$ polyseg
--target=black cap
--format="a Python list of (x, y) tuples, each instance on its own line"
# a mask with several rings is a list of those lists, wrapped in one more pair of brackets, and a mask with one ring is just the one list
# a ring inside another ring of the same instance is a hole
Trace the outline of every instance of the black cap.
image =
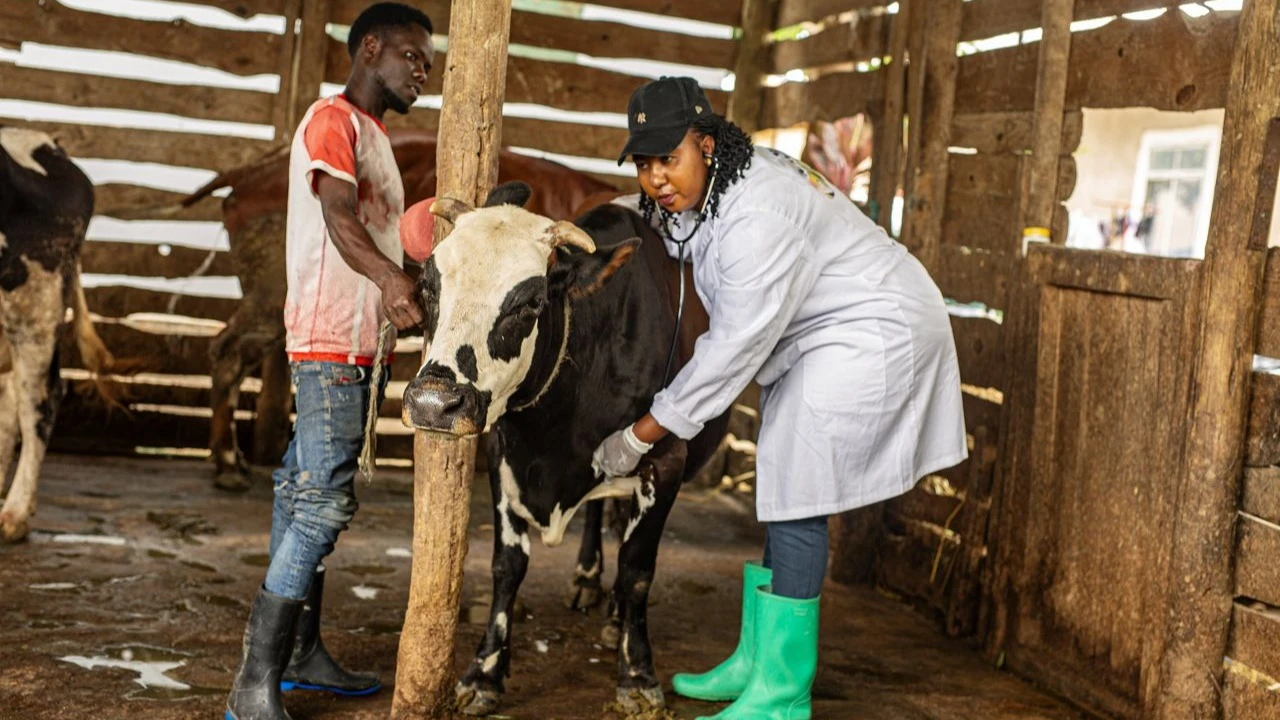
[(712, 114), (713, 110), (708, 98), (695, 80), (688, 77), (663, 77), (638, 88), (632, 95), (628, 104), (628, 127), (630, 136), (618, 159), (619, 166), (631, 155), (657, 156), (669, 153), (680, 144), (695, 119)]

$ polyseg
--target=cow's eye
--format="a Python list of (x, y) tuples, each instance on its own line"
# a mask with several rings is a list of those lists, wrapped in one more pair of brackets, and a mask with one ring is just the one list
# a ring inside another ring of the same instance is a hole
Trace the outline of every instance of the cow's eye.
[(545, 301), (540, 297), (534, 297), (517, 307), (513, 315), (522, 319), (536, 317), (541, 311)]

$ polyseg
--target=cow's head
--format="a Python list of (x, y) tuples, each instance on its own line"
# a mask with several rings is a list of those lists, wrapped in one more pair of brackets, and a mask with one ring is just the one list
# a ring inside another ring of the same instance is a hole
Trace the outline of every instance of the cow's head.
[(480, 433), (507, 411), (509, 401), (530, 373), (539, 331), (539, 319), (552, 308), (559, 310), (575, 299), (595, 292), (630, 259), (641, 241), (634, 239), (598, 251), (588, 233), (567, 221), (557, 222), (522, 209), (531, 191), (524, 183), (509, 183), (494, 189), (483, 208), (475, 209), (458, 200), (440, 197), (431, 207), (432, 214), (454, 223), (454, 231), (435, 248), (424, 268), (420, 288), (424, 314), (424, 337), (428, 345), (422, 366), (404, 393), (402, 419), (407, 426), (462, 435)]

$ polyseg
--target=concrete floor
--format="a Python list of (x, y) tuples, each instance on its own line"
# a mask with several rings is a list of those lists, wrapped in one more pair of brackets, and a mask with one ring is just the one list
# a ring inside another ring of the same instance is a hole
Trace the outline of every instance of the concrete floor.
[[(30, 541), (0, 549), (0, 719), (78, 720), (219, 718), (236, 663), (249, 602), (264, 573), (270, 509), (270, 488), (264, 480), (246, 495), (229, 495), (212, 489), (208, 465), (193, 461), (59, 456), (47, 461)], [(946, 638), (910, 609), (871, 590), (828, 585), (823, 600), (821, 669), (815, 687), (814, 718), (886, 720), (1063, 720), (1086, 716), (1006, 674), (995, 671), (959, 643)], [(708, 669), (725, 656), (736, 642), (741, 562), (757, 555), (761, 534), (743, 500), (706, 491), (687, 491), (673, 513), (661, 553), (649, 622), (657, 667), (666, 684), (671, 719), (713, 714), (720, 706), (679, 699), (669, 690), (671, 673)], [(577, 548), (573, 533), (562, 547), (544, 548), (535, 540), (533, 562), (520, 597), (527, 616), (513, 627), (513, 665), (500, 717), (562, 720), (615, 717), (604, 709), (614, 696), (614, 654), (599, 645), (602, 616), (570, 613), (561, 604)], [(401, 471), (381, 471), (374, 485), (360, 485), (362, 508), (329, 563), (325, 640), (332, 652), (349, 666), (377, 670), (389, 686), (394, 679), (398, 632), (406, 605), (412, 516), (409, 475)], [(388, 717), (392, 694), (388, 689), (371, 698), (339, 701), (317, 693), (289, 693), (286, 703), (295, 720)], [(473, 606), (489, 591), (488, 564), (493, 532), (486, 482), (476, 489), (464, 598)], [(456, 662), (463, 668), (479, 640), (481, 625), (462, 625)]]

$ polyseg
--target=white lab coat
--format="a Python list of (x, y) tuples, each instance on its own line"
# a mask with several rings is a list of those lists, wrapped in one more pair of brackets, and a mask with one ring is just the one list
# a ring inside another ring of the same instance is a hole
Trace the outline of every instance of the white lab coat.
[[(958, 365), (949, 319), (941, 294), (920, 263), (821, 177), (777, 151), (758, 149), (747, 174), (724, 193), (717, 217), (706, 219), (684, 250), (694, 265), (695, 288), (710, 314), (710, 329), (697, 341), (693, 358), (653, 401), (651, 412), (662, 426), (688, 440), (707, 422), (726, 411), (754, 376), (764, 388), (757, 458), (757, 511), (760, 521), (779, 521), (833, 514), (901, 495), (925, 475), (960, 463), (967, 455)], [(677, 239), (692, 229), (696, 213), (687, 211), (672, 230)]]

